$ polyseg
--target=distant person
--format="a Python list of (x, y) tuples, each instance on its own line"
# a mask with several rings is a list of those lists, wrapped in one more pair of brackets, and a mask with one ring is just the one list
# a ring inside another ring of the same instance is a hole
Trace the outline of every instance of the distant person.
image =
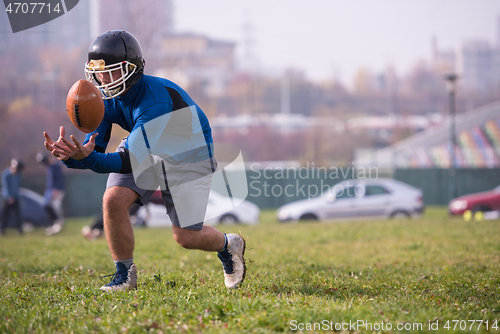
[[(89, 240), (94, 240), (100, 238), (104, 236), (104, 220), (102, 214), (96, 218), (91, 226), (87, 225), (83, 227), (81, 231), (82, 235)], [(138, 212), (141, 206), (135, 202), (130, 208), (129, 213), (132, 226), (133, 225), (143, 226), (146, 225), (146, 221), (141, 217), (138, 216)]]
[(51, 225), (46, 230), (46, 235), (51, 235), (59, 233), (62, 229), (65, 223), (62, 205), (65, 194), (65, 187), (64, 176), (59, 162), (48, 154), (38, 153), (36, 157), (38, 162), (46, 167), (46, 184), (44, 194), (44, 207), (48, 215)]
[(21, 173), (25, 165), (20, 160), (12, 159), (11, 162), (10, 167), (5, 168), (2, 172), (1, 178), (2, 182), (2, 191), (3, 201), (1, 227), (1, 231), (2, 235), (5, 235), (10, 213), (13, 212), (15, 216), (15, 224), (20, 234), (23, 235), (22, 220), (21, 218), (19, 190), (21, 182)]

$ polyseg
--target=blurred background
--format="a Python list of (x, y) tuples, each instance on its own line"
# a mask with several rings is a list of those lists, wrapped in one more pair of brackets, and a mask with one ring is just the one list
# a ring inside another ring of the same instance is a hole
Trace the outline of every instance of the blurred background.
[[(165, 77), (181, 85), (209, 116), (215, 142), (232, 142), (240, 147), (248, 168), (252, 163), (259, 168), (296, 168), (303, 166), (377, 168), (378, 176), (395, 177), (424, 189), (424, 200), (429, 204), (444, 204), (457, 195), (492, 188), (500, 183), (500, 24), (500, 1), (483, 0), (480, 4), (473, 0), (351, 1), (314, 0), (306, 2), (296, 0), (254, 1), (150, 0), (90, 0), (79, 2), (76, 7), (61, 17), (40, 26), (13, 34), (6, 13), (0, 13), (0, 166), (7, 167), (12, 157), (21, 158), (27, 163), (23, 186), (43, 193), (44, 171), (35, 161), (36, 153), (43, 150), (43, 130), (57, 138), (59, 126), (64, 125), (70, 133), (83, 137), (70, 123), (65, 110), (66, 93), (75, 81), (83, 78), (88, 46), (99, 33), (112, 29), (124, 29), (135, 35), (142, 45), (146, 62), (145, 73)], [(66, 211), (69, 216), (92, 215), (99, 209), (101, 198), (92, 192), (92, 187), (104, 191), (106, 176), (65, 169), (68, 181)], [(108, 151), (112, 151), (127, 132), (114, 127)], [(287, 201), (269, 203), (258, 201), (261, 207), (276, 207)], [(89, 200), (84, 204), (78, 199), (83, 196)], [(450, 192), (450, 184), (455, 182), (455, 188)]]

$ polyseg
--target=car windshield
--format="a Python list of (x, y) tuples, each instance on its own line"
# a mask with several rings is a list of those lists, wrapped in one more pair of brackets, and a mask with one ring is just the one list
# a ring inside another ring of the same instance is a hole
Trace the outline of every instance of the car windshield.
[(500, 192), (500, 185), (495, 188), (492, 190), (495, 191)]

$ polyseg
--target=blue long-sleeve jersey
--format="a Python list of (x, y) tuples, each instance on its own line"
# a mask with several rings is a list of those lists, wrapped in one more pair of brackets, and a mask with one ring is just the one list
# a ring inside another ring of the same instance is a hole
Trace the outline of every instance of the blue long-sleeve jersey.
[[(97, 129), (96, 145), (94, 151), (84, 159), (76, 160), (71, 158), (63, 162), (68, 168), (90, 169), (98, 173), (129, 173), (133, 171), (129, 155), (131, 151), (142, 159), (151, 152), (140, 152), (142, 148), (149, 150), (152, 144), (147, 140), (158, 142), (158, 138), (151, 129), (161, 122), (167, 124), (173, 111), (186, 109), (191, 112), (196, 121), (176, 122), (177, 127), (187, 127), (180, 136), (200, 134), (208, 148), (209, 155), (212, 156), (211, 149), (213, 141), (210, 126), (206, 115), (184, 90), (176, 84), (166, 79), (151, 76), (143, 75), (139, 81), (135, 84), (123, 95), (105, 101), (105, 112), (103, 120)], [(124, 152), (105, 153), (110, 137), (113, 122), (132, 134), (127, 139)], [(187, 148), (183, 152), (183, 160), (186, 160), (186, 155), (191, 156), (195, 159), (201, 159), (209, 157), (196, 157), (196, 155), (203, 155), (199, 150)], [(87, 134), (83, 145), (89, 141), (91, 134)], [(175, 159), (176, 154), (170, 154), (171, 158)], [(174, 134), (177, 129), (173, 129)], [(207, 152), (206, 148), (202, 152)]]

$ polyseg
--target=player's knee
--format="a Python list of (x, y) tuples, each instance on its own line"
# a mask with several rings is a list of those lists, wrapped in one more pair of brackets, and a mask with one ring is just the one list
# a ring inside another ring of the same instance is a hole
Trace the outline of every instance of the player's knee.
[(106, 212), (112, 212), (116, 211), (127, 210), (128, 208), (128, 203), (126, 203), (121, 199), (117, 196), (112, 193), (108, 193), (106, 192), (103, 197), (103, 211)]
[(175, 233), (174, 236), (175, 241), (182, 247), (186, 249), (192, 249), (196, 248), (196, 237), (197, 236), (192, 233), (186, 232), (188, 233), (184, 233), (180, 232), (182, 233)]

